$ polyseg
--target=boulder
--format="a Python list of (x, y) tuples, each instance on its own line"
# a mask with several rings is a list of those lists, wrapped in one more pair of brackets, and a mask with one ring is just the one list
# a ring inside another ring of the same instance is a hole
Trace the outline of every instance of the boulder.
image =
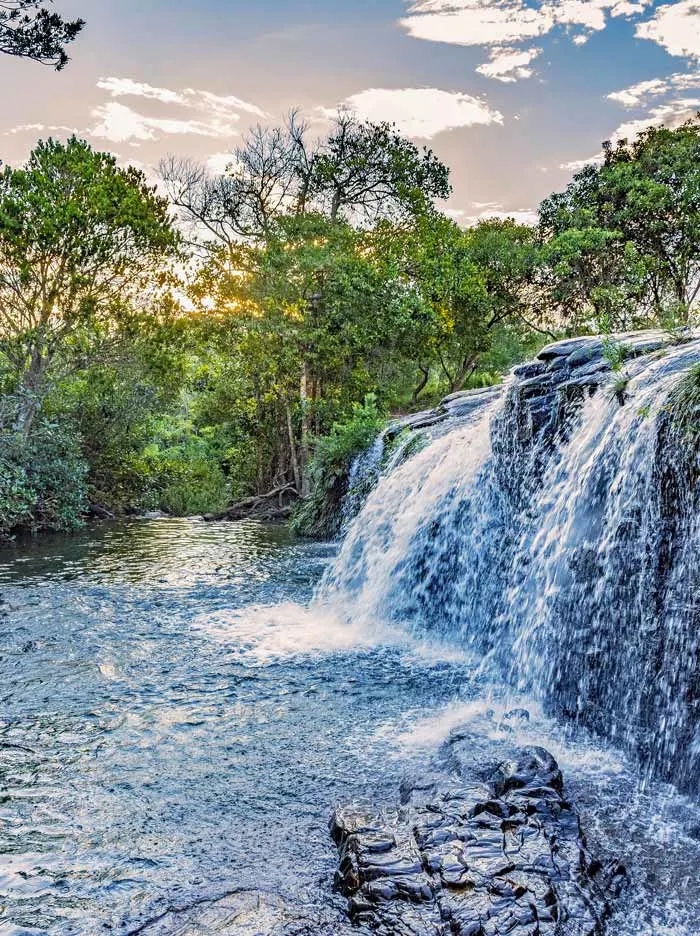
[[(542, 748), (529, 748), (487, 773), (486, 779), (464, 776), (465, 770), (459, 768), (459, 751), (452, 751), (452, 771), (433, 771), (424, 778), (403, 785), (399, 807), (381, 811), (351, 807), (337, 809), (330, 822), (331, 833), (340, 853), (335, 887), (347, 897), (351, 920), (382, 936), (599, 936), (627, 877), (618, 861), (600, 862), (589, 855), (576, 811), (565, 798), (563, 778), (555, 759)], [(452, 738), (456, 746), (463, 741), (458, 733)]]

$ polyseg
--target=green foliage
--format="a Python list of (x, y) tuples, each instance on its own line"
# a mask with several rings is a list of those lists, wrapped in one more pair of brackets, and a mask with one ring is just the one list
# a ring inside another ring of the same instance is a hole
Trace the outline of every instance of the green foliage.
[(668, 411), (670, 415), (672, 428), (691, 446), (696, 447), (700, 444), (700, 364), (693, 367), (680, 381), (672, 393), (668, 405)]
[(628, 348), (622, 343), (606, 337), (603, 343), (603, 355), (609, 364), (613, 372), (619, 374), (629, 353)]
[(329, 434), (318, 440), (310, 467), (311, 485), (311, 494), (299, 507), (293, 520), (294, 530), (303, 535), (329, 536), (336, 533), (340, 521), (339, 510), (340, 504), (347, 491), (347, 478), (352, 460), (371, 445), (385, 424), (385, 418), (378, 407), (376, 398), (369, 394), (362, 405), (355, 404), (350, 418), (344, 422), (334, 424)]
[[(69, 526), (77, 520), (86, 495), (117, 513), (156, 507), (178, 515), (214, 511), (250, 496), (293, 487), (303, 499), (294, 523), (303, 533), (332, 533), (352, 458), (372, 443), (387, 413), (419, 409), (453, 391), (496, 384), (511, 367), (565, 333), (613, 332), (654, 322), (684, 340), (700, 295), (700, 148), (700, 124), (646, 131), (636, 142), (606, 148), (605, 162), (579, 173), (568, 188), (542, 203), (539, 229), (496, 218), (463, 230), (435, 207), (450, 191), (448, 169), (428, 150), (420, 150), (389, 125), (366, 123), (341, 112), (326, 138), (314, 143), (293, 115), (285, 128), (256, 129), (232, 157), (230, 171), (216, 179), (191, 163), (171, 161), (164, 169), (170, 196), (186, 217), (199, 250), (189, 257), (187, 283), (176, 283), (173, 270), (183, 244), (171, 225), (170, 207), (135, 169), (125, 169), (79, 140), (39, 143), (25, 167), (0, 172), (0, 403), (0, 427), (7, 438), (0, 527)], [(617, 379), (611, 391), (622, 404), (628, 398), (624, 348), (610, 339), (605, 352)], [(47, 437), (45, 460), (34, 453), (37, 440), (59, 424), (72, 444), (59, 452), (57, 437)], [(64, 506), (51, 473), (62, 459), (66, 466)], [(175, 285), (186, 292), (189, 304), (177, 302)]]
[(142, 503), (144, 507), (157, 508), (175, 516), (185, 516), (222, 510), (229, 502), (229, 489), (226, 478), (212, 453), (206, 440), (194, 433), (191, 428), (175, 423), (170, 426), (162, 425), (154, 434), (158, 440), (150, 443), (132, 463), (132, 468), (143, 484)]
[(87, 465), (82, 457), (75, 433), (49, 422), (42, 422), (37, 425), (29, 439), (13, 431), (1, 431), (0, 436), (0, 537), (7, 537), (16, 529), (70, 531), (79, 526), (87, 503)]
[(88, 144), (73, 138), (64, 144), (51, 140), (39, 143), (23, 168), (5, 167), (0, 178), (0, 351), (15, 373), (22, 431), (28, 433), (54, 378), (71, 371), (87, 352), (107, 354), (115, 332), (126, 325), (149, 300), (154, 304), (177, 244), (165, 200), (157, 196), (140, 171), (120, 168), (112, 155), (93, 151)]
[[(85, 25), (83, 20), (66, 21), (59, 14), (52, 10), (41, 0), (4, 0), (0, 8), (0, 52), (11, 55), (32, 59), (41, 63), (52, 65), (58, 70), (62, 70), (69, 61), (65, 46), (77, 37)], [(53, 0), (45, 0), (49, 4)]]
[(695, 119), (672, 131), (664, 127), (651, 127), (631, 142), (622, 139), (615, 147), (606, 143), (603, 166), (585, 166), (563, 193), (555, 194), (543, 202), (540, 211), (540, 229), (545, 241), (543, 279), (553, 306), (570, 320), (582, 324), (606, 320), (614, 330), (645, 326), (652, 322), (670, 328), (687, 325), (700, 295), (700, 257), (696, 246), (700, 240), (700, 119)]

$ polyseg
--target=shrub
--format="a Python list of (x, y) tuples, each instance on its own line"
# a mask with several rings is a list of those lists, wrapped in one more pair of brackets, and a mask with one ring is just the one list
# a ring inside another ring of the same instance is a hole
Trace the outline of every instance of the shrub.
[(329, 434), (317, 440), (313, 457), (309, 467), (311, 494), (300, 504), (291, 523), (296, 532), (309, 536), (332, 536), (337, 534), (340, 523), (340, 505), (347, 491), (348, 475), (353, 459), (370, 446), (384, 426), (385, 420), (377, 405), (376, 396), (369, 394), (363, 404), (354, 404), (352, 416), (346, 421), (334, 424)]
[(5, 430), (0, 433), (0, 535), (6, 536), (19, 529), (35, 532), (40, 530), (69, 531), (80, 527), (87, 504), (87, 466), (81, 455), (78, 441), (71, 429), (43, 421), (34, 430), (27, 440), (17, 433)]
[(674, 430), (693, 445), (697, 445), (700, 440), (700, 364), (697, 364), (686, 373), (672, 392), (669, 399), (668, 408)]

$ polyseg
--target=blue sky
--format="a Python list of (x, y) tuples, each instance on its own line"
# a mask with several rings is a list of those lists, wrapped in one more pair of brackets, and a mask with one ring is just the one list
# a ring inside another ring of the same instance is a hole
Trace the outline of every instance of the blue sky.
[(342, 103), (368, 118), (393, 120), (419, 143), (431, 146), (453, 169), (454, 194), (448, 209), (465, 222), (485, 214), (512, 213), (527, 219), (545, 194), (564, 186), (580, 161), (597, 157), (602, 139), (631, 136), (648, 123), (676, 125), (700, 109), (700, 0), (292, 0), (147, 0), (55, 0), (64, 15), (84, 15), (89, 27), (72, 49), (73, 61), (61, 75), (35, 64), (3, 57), (0, 61), (0, 159), (21, 162), (39, 136), (64, 136), (73, 131), (151, 172), (162, 155), (175, 152), (219, 167), (251, 124), (279, 121), (291, 107), (299, 107), (321, 133), (326, 115)]

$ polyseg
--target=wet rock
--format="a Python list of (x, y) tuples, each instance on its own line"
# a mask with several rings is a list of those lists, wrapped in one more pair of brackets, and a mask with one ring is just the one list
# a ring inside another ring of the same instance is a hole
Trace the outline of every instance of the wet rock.
[(331, 833), (338, 848), (340, 861), (335, 887), (347, 897), (350, 919), (375, 933), (390, 936), (599, 936), (627, 877), (617, 861), (603, 865), (589, 855), (575, 809), (564, 799), (562, 775), (554, 758), (542, 748), (529, 748), (489, 772), (486, 781), (465, 777), (468, 765), (460, 762), (459, 745), (467, 742), (456, 732), (451, 740), (452, 760), (446, 761), (449, 771), (436, 771), (402, 786), (400, 808), (378, 812), (352, 808), (337, 809), (331, 820)]
[(551, 361), (559, 357), (569, 358), (575, 355), (593, 354), (596, 350), (602, 346), (602, 338), (594, 336), (585, 336), (577, 338), (563, 340), (552, 344), (544, 348), (537, 356), (539, 361)]

